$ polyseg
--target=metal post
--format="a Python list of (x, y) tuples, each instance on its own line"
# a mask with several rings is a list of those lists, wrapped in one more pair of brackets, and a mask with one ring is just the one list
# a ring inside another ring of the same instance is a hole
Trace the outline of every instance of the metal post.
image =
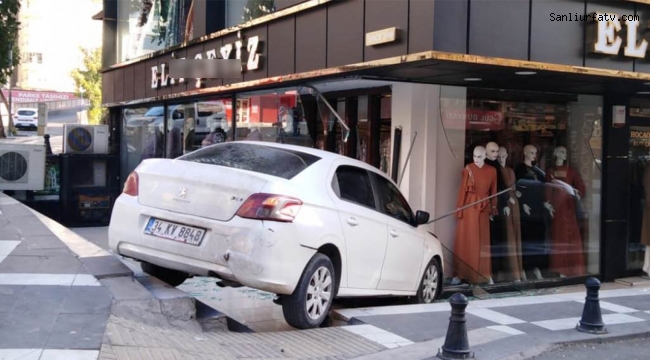
[[(7, 136), (9, 137), (13, 137), (14, 126), (13, 119), (13, 114), (12, 107), (13, 109), (12, 100), (12, 78), (13, 74), (9, 76), (9, 80), (8, 85), (9, 92), (8, 101), (9, 107), (8, 112), (9, 110), (8, 126), (9, 130)], [(12, 63), (13, 65), (13, 51), (14, 50), (10, 49), (9, 54), (9, 60), (10, 68), (14, 69), (13, 68)]]
[(474, 354), (470, 350), (466, 325), (465, 310), (468, 305), (468, 299), (461, 293), (455, 293), (450, 299), (452, 311), (444, 344), (438, 353), (437, 357), (444, 360), (461, 359), (475, 359)]
[(607, 331), (603, 322), (598, 293), (601, 285), (599, 279), (592, 277), (586, 280), (587, 294), (583, 311), (582, 318), (576, 326), (577, 331), (593, 334), (606, 334)]

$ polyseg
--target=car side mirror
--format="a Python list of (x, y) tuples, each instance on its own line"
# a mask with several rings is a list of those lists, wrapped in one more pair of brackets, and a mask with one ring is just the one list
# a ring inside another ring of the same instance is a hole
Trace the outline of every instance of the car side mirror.
[(416, 214), (415, 219), (416, 217), (416, 224), (417, 226), (426, 224), (429, 221), (430, 215), (428, 212), (422, 211), (417, 211)]

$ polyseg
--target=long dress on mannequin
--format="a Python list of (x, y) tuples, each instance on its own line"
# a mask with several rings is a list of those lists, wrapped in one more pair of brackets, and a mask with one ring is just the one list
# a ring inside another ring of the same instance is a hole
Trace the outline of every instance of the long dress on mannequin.
[[(522, 256), (524, 269), (529, 270), (539, 269), (544, 270), (548, 268), (548, 254), (544, 250), (547, 242), (546, 237), (546, 211), (544, 207), (545, 189), (545, 175), (537, 166), (529, 166), (524, 163), (522, 163), (516, 167), (515, 172), (517, 180), (517, 189), (523, 195), (519, 198), (520, 210), (521, 226), (522, 248), (524, 255)], [(525, 213), (524, 205), (530, 206), (530, 214)]]
[(568, 189), (561, 185), (553, 182), (553, 180), (561, 180), (578, 191), (581, 197), (585, 196), (585, 186), (577, 171), (565, 165), (560, 166), (556, 165), (549, 169), (546, 176), (547, 186), (547, 198), (555, 210), (551, 223), (551, 237), (550, 270), (568, 276), (574, 276), (585, 275), (584, 249), (576, 213), (576, 198)]
[(646, 246), (645, 250), (645, 254), (643, 270), (645, 273), (650, 275), (650, 164), (647, 164), (644, 170), (643, 179), (643, 183), (645, 198), (645, 205), (643, 211), (643, 215), (641, 237), (641, 243)]
[[(506, 194), (509, 198), (514, 200), (514, 204), (508, 201), (506, 203), (510, 210), (510, 216), (503, 216), (503, 220), (506, 232), (506, 239), (508, 255), (507, 254), (506, 263), (508, 267), (507, 276), (515, 281), (521, 280), (522, 276), (524, 272), (522, 260), (521, 231), (519, 202), (517, 198), (515, 188)], [(501, 167), (501, 172), (503, 177), (504, 183), (506, 187), (512, 187), (516, 182), (515, 174), (513, 169), (509, 167)]]
[[(491, 259), (493, 276), (502, 277), (508, 277), (508, 258), (505, 252), (508, 246), (507, 242), (504, 216), (500, 213), (495, 215), (490, 223), (490, 242), (492, 251), (492, 255)], [(506, 188), (505, 180), (503, 176), (501, 164), (496, 160), (485, 159), (485, 164), (495, 168), (497, 176), (497, 192), (500, 192)], [(507, 202), (509, 195), (507, 192), (497, 197), (497, 208), (500, 210), (507, 206)]]
[[(490, 221), (490, 217), (497, 204), (496, 197), (462, 210), (457, 213), (458, 220), (456, 230), (456, 238), (454, 243), (455, 265), (459, 277), (465, 279), (473, 284), (484, 283), (488, 282), (491, 277)], [(462, 180), (457, 203), (457, 208), (482, 200), (496, 193), (497, 179), (495, 167), (485, 165), (481, 168), (472, 163), (465, 166), (462, 173)]]

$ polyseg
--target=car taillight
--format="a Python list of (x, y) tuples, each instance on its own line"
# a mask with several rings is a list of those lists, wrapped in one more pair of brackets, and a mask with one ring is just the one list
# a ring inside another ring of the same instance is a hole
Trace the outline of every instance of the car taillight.
[(261, 220), (267, 220), (285, 222), (292, 222), (297, 215), (303, 203), (300, 199), (279, 195), (261, 193), (257, 193), (250, 196), (241, 206), (235, 215), (245, 218)]
[(132, 196), (138, 196), (138, 192), (139, 182), (138, 174), (134, 171), (129, 174), (129, 175), (126, 181), (123, 189), (123, 193)]

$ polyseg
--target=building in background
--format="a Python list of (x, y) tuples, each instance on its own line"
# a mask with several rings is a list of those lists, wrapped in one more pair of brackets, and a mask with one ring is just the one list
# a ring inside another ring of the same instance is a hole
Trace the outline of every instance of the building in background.
[(93, 20), (92, 16), (102, 10), (102, 0), (22, 0), (19, 18), (21, 25), (18, 41), (22, 59), (14, 74), (12, 87), (17, 89), (65, 92), (74, 92), (78, 91), (70, 74), (73, 70), (83, 66), (83, 56), (79, 48), (96, 48), (101, 47), (102, 37), (102, 24)]

